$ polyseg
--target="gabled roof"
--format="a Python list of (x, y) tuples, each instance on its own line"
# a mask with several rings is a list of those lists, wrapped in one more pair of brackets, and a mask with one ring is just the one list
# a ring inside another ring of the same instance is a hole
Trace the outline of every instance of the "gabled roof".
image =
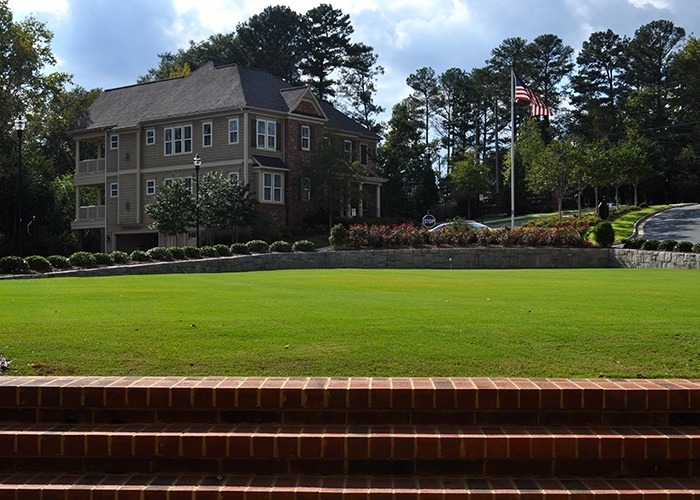
[(234, 64), (222, 64), (210, 62), (186, 76), (107, 90), (101, 93), (88, 110), (70, 129), (74, 132), (109, 128), (124, 129), (162, 120), (184, 120), (191, 116), (253, 108), (283, 113), (292, 113), (302, 100), (310, 100), (321, 114), (325, 113), (329, 127), (355, 133), (369, 134), (366, 129), (325, 102), (319, 103), (307, 87), (290, 87), (289, 82), (265, 72)]

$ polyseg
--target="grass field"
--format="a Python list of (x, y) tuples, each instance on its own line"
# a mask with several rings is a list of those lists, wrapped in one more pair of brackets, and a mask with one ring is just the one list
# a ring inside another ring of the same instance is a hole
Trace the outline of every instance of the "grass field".
[(48, 279), (0, 281), (0, 352), (12, 361), (13, 374), (97, 375), (428, 376), (629, 377), (700, 377), (700, 272), (658, 269), (596, 269), (592, 270), (322, 270)]
[(612, 221), (613, 228), (615, 229), (615, 235), (617, 242), (632, 236), (635, 223), (643, 217), (668, 207), (667, 205), (655, 205), (630, 212)]

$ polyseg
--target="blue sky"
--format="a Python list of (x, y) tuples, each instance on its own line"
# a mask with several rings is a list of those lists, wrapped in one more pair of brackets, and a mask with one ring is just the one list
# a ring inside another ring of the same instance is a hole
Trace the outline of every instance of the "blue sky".
[[(609, 29), (621, 35), (633, 36), (635, 30), (653, 20), (666, 19), (685, 29), (687, 34), (697, 36), (700, 31), (700, 0), (329, 0), (325, 0), (350, 15), (355, 31), (352, 40), (373, 46), (387, 72), (379, 79), (378, 103), (386, 107), (388, 116), (393, 105), (408, 95), (410, 90), (405, 84), (406, 76), (424, 66), (431, 66), (438, 74), (454, 66), (468, 70), (484, 65), (492, 50), (508, 37), (521, 37), (529, 41), (542, 34), (555, 34), (577, 51), (592, 32)], [(106, 89), (132, 84), (160, 61), (157, 54), (188, 46), (188, 40), (200, 41), (215, 33), (227, 33), (270, 4), (283, 4), (302, 14), (322, 2), (309, 0), (279, 1), (221, 0), (8, 0), (16, 21), (31, 15), (44, 22), (54, 34), (52, 48), (59, 62), (55, 69), (73, 74), (75, 84), (90, 89), (97, 87)]]

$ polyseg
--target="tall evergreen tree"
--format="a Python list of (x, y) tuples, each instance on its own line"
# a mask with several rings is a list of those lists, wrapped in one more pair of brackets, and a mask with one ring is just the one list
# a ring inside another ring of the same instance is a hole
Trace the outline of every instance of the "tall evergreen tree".
[(342, 68), (336, 104), (343, 108), (346, 114), (360, 123), (373, 132), (380, 133), (382, 126), (376, 120), (376, 116), (384, 112), (385, 108), (375, 103), (374, 99), (377, 91), (376, 84), (377, 78), (384, 74), (384, 68), (377, 64), (377, 55), (370, 46), (359, 43), (350, 45), (346, 62), (346, 66)]
[(354, 30), (351, 24), (349, 15), (345, 14), (339, 9), (335, 9), (329, 4), (321, 4), (305, 13), (303, 18), (300, 69), (303, 75), (304, 82), (311, 86), (318, 98), (324, 100), (334, 96), (336, 82), (331, 76), (335, 70), (345, 66), (348, 52), (351, 45), (350, 38)]
[(627, 37), (621, 37), (610, 30), (592, 33), (577, 57), (578, 70), (572, 79), (574, 93), (572, 100), (576, 122), (574, 130), (580, 136), (588, 140), (598, 140), (608, 136), (613, 143), (620, 139), (622, 134), (620, 107), (626, 91), (622, 76), (627, 65), (627, 55), (626, 48), (629, 41)]

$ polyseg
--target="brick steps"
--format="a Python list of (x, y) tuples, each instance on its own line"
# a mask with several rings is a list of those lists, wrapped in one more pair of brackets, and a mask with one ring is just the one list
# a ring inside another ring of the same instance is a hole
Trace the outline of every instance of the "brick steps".
[(455, 498), (576, 498), (593, 497), (597, 499), (644, 498), (689, 498), (700, 495), (700, 481), (693, 479), (528, 479), (472, 479), (456, 476), (416, 477), (369, 476), (238, 475), (222, 476), (188, 474), (184, 475), (141, 475), (17, 474), (13, 475), (0, 475), (0, 498), (7, 499), (35, 498), (39, 499), (102, 498), (121, 500), (137, 498), (161, 499), (211, 499), (215, 498), (250, 499), (291, 499), (296, 500), (346, 498), (358, 499), (379, 498), (411, 498), (432, 499)]
[(7, 498), (139, 498), (409, 498), (561, 498), (565, 497), (664, 498), (700, 495), (700, 380), (614, 380), (417, 378), (311, 378), (57, 377), (0, 377), (0, 500)]
[(653, 473), (689, 477), (700, 471), (700, 429), (695, 427), (627, 427), (603, 428), (440, 426), (313, 426), (261, 424), (212, 425), (162, 424), (81, 424), (15, 424), (0, 427), (0, 471), (146, 472), (150, 473), (204, 471), (215, 473), (296, 473), (322, 471), (327, 474), (368, 473), (379, 470), (389, 473), (428, 475), (442, 473), (499, 476), (511, 475), (513, 468), (534, 477), (581, 476), (639, 476)]

